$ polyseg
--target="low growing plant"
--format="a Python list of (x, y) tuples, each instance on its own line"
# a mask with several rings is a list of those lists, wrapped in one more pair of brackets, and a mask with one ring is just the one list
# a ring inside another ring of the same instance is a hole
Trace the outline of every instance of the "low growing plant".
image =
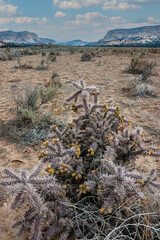
[(56, 125), (53, 126), (52, 140), (46, 140), (42, 145), (42, 151), (39, 155), (40, 164), (32, 171), (27, 171), (22, 169), (18, 172), (8, 168), (4, 168), (3, 175), (5, 177), (0, 180), (0, 185), (8, 190), (8, 193), (14, 196), (11, 209), (23, 210), (23, 217), (18, 219), (14, 224), (12, 228), (18, 228), (18, 237), (24, 233), (29, 232), (32, 240), (42, 240), (55, 239), (61, 240), (90, 239), (135, 239), (139, 240), (144, 238), (153, 239), (159, 239), (159, 229), (158, 196), (157, 191), (160, 187), (155, 169), (151, 170), (148, 175), (144, 175), (136, 171), (133, 165), (135, 158), (139, 155), (150, 155), (160, 157), (160, 148), (156, 147), (152, 147), (148, 145), (149, 140), (145, 140), (143, 129), (138, 127), (132, 129), (129, 123), (121, 113), (120, 107), (115, 107), (111, 99), (100, 104), (99, 99), (99, 92), (97, 88), (93, 86), (86, 87), (82, 80), (79, 84), (73, 83), (77, 90), (67, 101), (80, 102), (72, 105), (72, 109), (78, 116), (69, 123), (67, 127), (60, 131)]
[(93, 56), (90, 51), (87, 51), (83, 53), (81, 57), (81, 61), (91, 61), (91, 60)]
[(156, 62), (152, 61), (149, 61), (142, 58), (136, 57), (135, 57), (131, 59), (131, 63), (127, 70), (125, 70), (129, 73), (134, 74), (142, 74), (142, 81), (146, 81), (152, 74), (153, 76), (154, 67), (155, 69)]
[(12, 95), (13, 98), (16, 104), (16, 113), (18, 118), (25, 123), (33, 123), (35, 119), (36, 118), (37, 118), (38, 111), (41, 106), (51, 100), (52, 100), (55, 95), (57, 89), (55, 88), (50, 88), (46, 89), (43, 87), (35, 86), (34, 89), (31, 89), (29, 85), (25, 88), (19, 89), (17, 86), (13, 86), (15, 87), (11, 89)]

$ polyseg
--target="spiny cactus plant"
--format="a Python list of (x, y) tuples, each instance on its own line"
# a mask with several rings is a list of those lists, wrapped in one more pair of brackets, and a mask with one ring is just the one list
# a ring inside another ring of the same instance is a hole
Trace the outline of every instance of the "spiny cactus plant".
[[(4, 177), (0, 182), (0, 186), (7, 188), (9, 193), (15, 195), (11, 208), (19, 210), (23, 208), (24, 213), (23, 218), (16, 221), (13, 227), (20, 227), (18, 236), (27, 231), (31, 234), (31, 239), (37, 240), (42, 239), (46, 240), (51, 239), (65, 240), (86, 239), (117, 239), (127, 239), (127, 234), (132, 239), (143, 239), (144, 236), (153, 239), (159, 238), (158, 218), (155, 213), (158, 209), (159, 205), (154, 204), (154, 212), (151, 206), (153, 199), (158, 198), (157, 190), (160, 186), (154, 168), (147, 176), (135, 171), (135, 166), (131, 167), (133, 161), (136, 156), (141, 154), (146, 155), (160, 156), (160, 148), (154, 148), (147, 145), (147, 141), (144, 137), (143, 129), (138, 127), (132, 129), (129, 123), (121, 113), (119, 108), (114, 106), (111, 99), (102, 103), (98, 102), (99, 90), (95, 87), (86, 87), (82, 80), (79, 84), (73, 83), (77, 90), (67, 101), (80, 101), (77, 105), (72, 105), (72, 110), (78, 115), (62, 132), (54, 125), (53, 127), (52, 140), (48, 139), (42, 145), (42, 151), (39, 156), (40, 164), (35, 170), (30, 173), (23, 169), (18, 173), (9, 169), (4, 169)], [(148, 211), (152, 212), (152, 216), (150, 216), (150, 227), (146, 218)], [(146, 232), (142, 230), (145, 225), (147, 228)], [(93, 104), (91, 101), (93, 97)]]

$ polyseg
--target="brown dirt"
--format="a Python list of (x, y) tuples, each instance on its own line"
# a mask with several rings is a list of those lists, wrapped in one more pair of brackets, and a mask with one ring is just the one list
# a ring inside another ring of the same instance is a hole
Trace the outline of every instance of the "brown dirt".
[[(6, 166), (10, 166), (14, 168), (24, 167), (31, 168), (37, 161), (38, 147), (25, 147), (15, 143), (10, 137), (9, 139), (7, 132), (4, 135), (4, 130), (8, 131), (12, 126), (10, 121), (16, 118), (14, 111), (14, 102), (11, 97), (10, 87), (14, 85), (22, 86), (29, 84), (33, 86), (37, 84), (47, 85), (51, 77), (53, 70), (57, 72), (62, 86), (58, 93), (57, 98), (43, 107), (43, 111), (49, 111), (53, 112), (56, 119), (65, 122), (72, 118), (73, 114), (71, 113), (69, 105), (65, 103), (66, 97), (72, 92), (73, 88), (70, 83), (73, 81), (78, 81), (83, 78), (87, 84), (95, 85), (99, 88), (101, 93), (100, 98), (104, 100), (110, 98), (114, 99), (115, 103), (121, 108), (127, 119), (131, 121), (133, 125), (144, 127), (147, 136), (153, 138), (153, 142), (157, 145), (160, 144), (160, 70), (160, 54), (153, 54), (148, 56), (148, 58), (157, 62), (156, 70), (158, 75), (152, 77), (152, 85), (155, 92), (158, 96), (157, 98), (149, 98), (151, 97), (142, 98), (128, 97), (122, 90), (122, 88), (126, 87), (129, 81), (134, 81), (134, 76), (123, 72), (128, 66), (132, 57), (127, 54), (121, 54), (117, 55), (113, 54), (108, 54), (99, 58), (95, 58), (89, 62), (81, 62), (80, 60), (81, 54), (76, 53), (72, 55), (68, 53), (61, 53), (61, 56), (57, 56), (57, 62), (51, 63), (48, 71), (26, 70), (14, 69), (14, 65), (18, 65), (16, 61), (12, 61), (0, 62), (0, 170)], [(8, 198), (7, 200), (0, 190), (0, 240), (11, 240), (15, 239), (14, 233), (11, 231), (10, 224), (12, 223), (13, 215), (9, 209)], [(158, 159), (147, 156), (146, 158), (138, 158), (137, 162), (137, 166), (139, 170), (147, 171), (154, 167), (160, 169)], [(31, 56), (23, 57), (21, 63), (31, 63), (35, 68), (41, 60), (41, 55), (37, 55), (35, 56)]]

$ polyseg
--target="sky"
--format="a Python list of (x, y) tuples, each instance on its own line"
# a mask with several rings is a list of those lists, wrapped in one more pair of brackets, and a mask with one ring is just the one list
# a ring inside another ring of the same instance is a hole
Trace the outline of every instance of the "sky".
[(86, 41), (93, 42), (103, 38), (107, 31), (112, 29), (131, 28), (152, 25), (160, 25), (160, 0), (0, 0), (0, 31), (12, 30), (13, 31), (29, 31), (37, 33), (39, 37), (45, 37), (53, 39), (59, 42), (64, 42), (79, 39)]

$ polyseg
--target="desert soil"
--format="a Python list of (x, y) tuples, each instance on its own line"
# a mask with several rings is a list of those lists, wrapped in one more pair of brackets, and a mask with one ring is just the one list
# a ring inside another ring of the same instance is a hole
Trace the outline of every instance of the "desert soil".
[[(81, 62), (80, 60), (81, 54), (62, 53), (57, 58), (56, 62), (51, 63), (48, 71), (27, 70), (15, 69), (14, 66), (18, 66), (17, 61), (12, 61), (0, 62), (0, 172), (5, 167), (21, 168), (22, 167), (30, 168), (38, 162), (37, 156), (39, 151), (39, 146), (31, 147), (25, 146), (15, 143), (7, 133), (12, 126), (10, 121), (16, 118), (14, 109), (16, 105), (11, 97), (11, 92), (10, 88), (14, 85), (22, 87), (28, 84), (33, 87), (38, 84), (46, 86), (51, 78), (52, 72), (55, 71), (59, 74), (59, 79), (62, 84), (62, 88), (58, 92), (55, 99), (50, 103), (46, 104), (42, 109), (44, 112), (48, 111), (52, 112), (55, 119), (65, 122), (72, 119), (73, 115), (70, 110), (70, 106), (65, 103), (65, 99), (71, 94), (74, 89), (71, 84), (73, 80), (77, 82), (81, 79), (83, 79), (87, 85), (96, 85), (100, 91), (100, 97), (102, 100), (112, 98), (117, 106), (121, 108), (123, 113), (126, 117), (135, 126), (142, 126), (146, 132), (146, 136), (153, 139), (153, 146), (160, 146), (160, 54), (151, 54), (146, 58), (156, 61), (157, 65), (156, 67), (157, 75), (153, 76), (151, 84), (157, 97), (156, 98), (150, 97), (137, 98), (132, 96), (128, 96), (122, 89), (126, 87), (129, 81), (134, 81), (136, 76), (123, 72), (128, 66), (133, 56), (126, 54), (107, 54), (104, 56), (95, 58), (89, 62)], [(13, 222), (13, 214), (9, 208), (9, 202), (1, 190), (0, 192), (0, 240), (11, 240), (16, 239), (13, 231), (12, 231), (10, 226)], [(138, 158), (137, 162), (137, 166), (140, 171), (148, 171), (152, 168), (160, 169), (159, 159), (148, 156), (144, 158)], [(42, 59), (41, 55), (35, 55), (31, 56), (22, 57), (22, 63), (31, 63), (35, 68)]]

